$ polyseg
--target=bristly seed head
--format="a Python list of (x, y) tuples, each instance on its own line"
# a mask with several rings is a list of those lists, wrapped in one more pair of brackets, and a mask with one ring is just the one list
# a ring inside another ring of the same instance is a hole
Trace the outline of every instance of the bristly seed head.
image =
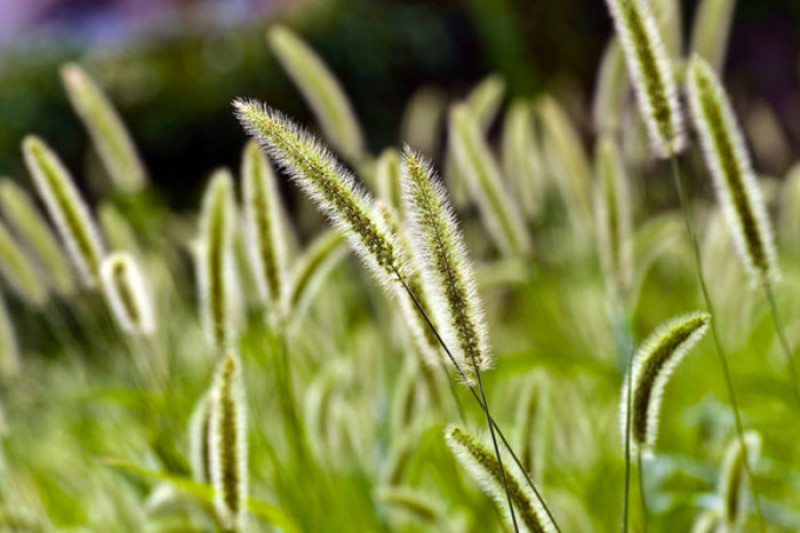
[(673, 370), (686, 354), (706, 333), (711, 315), (701, 312), (692, 312), (672, 319), (657, 328), (642, 344), (634, 356), (631, 372), (623, 385), (621, 404), (623, 443), (625, 434), (625, 422), (628, 418), (627, 389), (627, 379), (631, 379), (631, 443), (634, 449), (650, 452), (655, 444), (657, 436), (659, 414), (663, 391)]
[(422, 261), (423, 281), (426, 292), (431, 295), (433, 315), (442, 337), (468, 380), (472, 380), (475, 371), (488, 369), (492, 362), (487, 328), (471, 265), (468, 260), (463, 239), (445, 192), (428, 160), (406, 146), (402, 185), (406, 217), (410, 225), (413, 245)]
[[(504, 511), (504, 517), (508, 525), (512, 525), (500, 464), (495, 455), (479, 440), (457, 426), (452, 425), (445, 429), (445, 437), (448, 445), (460, 463)], [(509, 465), (505, 470), (505, 477), (508, 494), (515, 511), (520, 532), (551, 533), (558, 531), (536, 493), (522, 480), (524, 474), (518, 469), (513, 461), (503, 461), (503, 465)]]
[(85, 286), (93, 287), (98, 280), (101, 262), (105, 254), (99, 231), (88, 207), (81, 197), (69, 173), (57, 156), (41, 139), (29, 135), (23, 142), (23, 150), (26, 164), (33, 178), (36, 190), (44, 202), (48, 212), (78, 271)]
[(696, 54), (690, 61), (687, 79), (688, 91), (692, 118), (703, 148), (706, 164), (713, 178), (716, 193), (723, 210), (723, 214), (737, 249), (748, 273), (755, 284), (777, 279), (780, 275), (773, 235), (763, 197), (751, 164), (742, 135), (723, 87), (710, 65)]
[(209, 451), (211, 480), (214, 491), (214, 506), (218, 517), (226, 531), (240, 531), (245, 513), (248, 488), (247, 455), (247, 431), (245, 397), (240, 358), (233, 352), (228, 352), (219, 364), (210, 393), (209, 414)]
[(397, 246), (383, 220), (375, 211), (372, 200), (362, 189), (351, 174), (315, 139), (295, 123), (280, 113), (255, 101), (235, 100), (234, 105), (238, 117), (244, 127), (262, 146), (281, 167), (286, 170), (300, 187), (342, 232), (350, 245), (382, 286), (391, 294), (398, 272), (402, 272), (403, 266), (398, 256)]
[(652, 147), (657, 157), (668, 158), (683, 150), (685, 143), (685, 136), (681, 111), (674, 76), (668, 55), (651, 8), (647, 0), (606, 0), (614, 20), (615, 29), (622, 45), (630, 78), (635, 90), (639, 107), (648, 129)]
[(122, 330), (131, 335), (149, 336), (156, 332), (156, 321), (152, 301), (142, 273), (131, 255), (126, 252), (113, 252), (104, 259), (101, 268), (101, 275), (102, 287), (110, 307)]

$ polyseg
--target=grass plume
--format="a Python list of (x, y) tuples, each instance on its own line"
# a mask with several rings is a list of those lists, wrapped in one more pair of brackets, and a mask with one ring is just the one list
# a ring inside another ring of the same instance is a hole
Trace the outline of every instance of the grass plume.
[(156, 329), (155, 313), (148, 288), (141, 271), (132, 256), (126, 252), (113, 252), (105, 258), (101, 267), (101, 275), (102, 287), (113, 314), (121, 328), (125, 333), (136, 336), (148, 336), (154, 334)]

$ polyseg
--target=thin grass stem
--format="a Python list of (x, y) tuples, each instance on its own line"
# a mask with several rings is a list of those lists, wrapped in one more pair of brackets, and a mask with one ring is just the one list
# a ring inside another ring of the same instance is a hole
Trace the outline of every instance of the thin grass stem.
[[(745, 448), (744, 431), (739, 410), (737, 398), (733, 384), (725, 352), (718, 334), (716, 314), (706, 283), (703, 271), (702, 260), (697, 235), (695, 231), (687, 195), (682, 182), (678, 158), (674, 155), (671, 159), (671, 164), (673, 179), (678, 192), (686, 225), (694, 251), (697, 276), (708, 312), (711, 316), (710, 321), (712, 336), (720, 364), (722, 368), (734, 416), (737, 435), (741, 446)], [(745, 457), (744, 465), (748, 478), (753, 499), (759, 522), (759, 531), (764, 533), (764, 521), (756, 481), (750, 465), (749, 458)]]
[[(484, 404), (474, 386), (470, 384), (465, 373), (460, 366), (416, 297), (400, 274), (395, 271), (396, 276), (413, 302), (449, 359), (453, 364), (457, 372), (470, 391), (473, 397), (483, 409)], [(504, 446), (509, 453), (515, 463), (523, 474), (527, 483), (541, 503), (543, 508), (556, 529), (557, 533), (561, 533), (561, 530), (547, 505), (531, 479), (526, 469), (516, 453), (513, 449), (499, 426), (487, 411), (487, 417), (493, 429), (500, 438)]]
[(626, 379), (627, 383), (626, 388), (626, 404), (627, 404), (624, 435), (625, 441), (624, 445), (625, 463), (625, 475), (621, 524), (621, 533), (627, 533), (628, 529), (629, 505), (630, 483), (631, 448), (630, 444), (631, 440), (631, 413), (632, 391), (632, 381), (629, 376), (632, 376), (632, 363), (633, 357), (632, 340), (629, 329), (629, 325), (625, 319), (624, 312), (620, 304), (617, 314), (617, 321), (616, 328), (618, 348), (623, 355), (626, 366)]
[(644, 479), (642, 455), (642, 450), (640, 447), (637, 451), (638, 474), (639, 482), (640, 499), (642, 515), (642, 529), (643, 533), (646, 533), (647, 527), (647, 522), (648, 510), (645, 492)]
[(769, 280), (765, 278), (762, 284), (768, 300), (773, 320), (781, 346), (786, 358), (791, 380), (793, 392), (798, 403), (800, 406), (800, 391), (798, 388), (798, 383), (797, 372), (794, 359), (790, 345), (786, 336), (782, 321), (780, 317), (771, 284)]

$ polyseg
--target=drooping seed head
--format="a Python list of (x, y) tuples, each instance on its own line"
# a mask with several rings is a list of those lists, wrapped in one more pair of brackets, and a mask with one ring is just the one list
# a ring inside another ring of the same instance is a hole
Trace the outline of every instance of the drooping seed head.
[(694, 56), (690, 62), (687, 78), (688, 91), (692, 118), (703, 148), (706, 164), (713, 179), (716, 193), (741, 260), (754, 283), (762, 282), (780, 277), (774, 240), (765, 204), (745, 146), (744, 140), (723, 87), (709, 64), (698, 56)]
[(112, 252), (103, 261), (101, 268), (101, 278), (103, 290), (113, 314), (122, 330), (126, 333), (135, 336), (149, 336), (156, 332), (156, 323), (153, 305), (148, 288), (141, 271), (132, 256), (126, 252)]
[(43, 201), (61, 239), (65, 245), (84, 285), (88, 287), (94, 286), (98, 280), (101, 263), (105, 253), (98, 229), (89, 209), (78, 192), (69, 173), (57, 156), (41, 139), (29, 135), (23, 142), (23, 150), (26, 164), (32, 176), (36, 190)]
[(147, 175), (133, 142), (120, 117), (107, 97), (82, 68), (75, 64), (69, 63), (61, 67), (61, 78), (71, 104), (91, 136), (94, 145), (109, 176), (117, 187), (124, 192), (131, 193), (141, 190), (147, 184)]
[(24, 190), (9, 179), (1, 179), (0, 184), (0, 207), (12, 230), (21, 240), (33, 259), (41, 269), (51, 287), (61, 295), (69, 295), (75, 291), (75, 281), (72, 268), (60, 244), (47, 223), (36, 208), (32, 199)]
[(343, 167), (314, 138), (292, 121), (276, 111), (253, 101), (238, 100), (233, 103), (238, 117), (247, 131), (260, 142), (262, 146), (309, 196), (344, 235), (350, 245), (380, 284), (391, 293), (393, 285), (402, 266), (397, 257), (397, 246), (381, 218), (375, 211), (372, 200), (356, 181), (352, 174)]
[(627, 400), (627, 380), (631, 378), (631, 409), (630, 413), (631, 435), (631, 443), (634, 450), (651, 451), (656, 442), (660, 407), (664, 389), (673, 370), (686, 354), (706, 333), (710, 319), (709, 313), (693, 312), (672, 319), (657, 328), (642, 344), (634, 356), (631, 372), (623, 385), (621, 405), (623, 440), (625, 433), (625, 422), (628, 417)]
[(355, 114), (348, 99), (336, 78), (316, 53), (296, 35), (285, 27), (276, 25), (271, 27), (268, 33), (268, 41), (271, 49), (310, 105), (328, 141), (346, 160), (355, 163), (363, 159), (365, 155), (362, 133)]
[(238, 309), (238, 299), (237, 282), (234, 272), (233, 239), (235, 219), (235, 208), (233, 204), (231, 173), (224, 169), (220, 169), (214, 173), (204, 195), (200, 226), (201, 233), (196, 256), (200, 294), (201, 316), (208, 341), (215, 348), (220, 350), (231, 345), (235, 338), (236, 316)]
[(245, 148), (242, 160), (243, 198), (245, 229), (251, 266), (262, 303), (276, 305), (284, 289), (288, 258), (288, 241), (287, 228), (275, 175), (265, 156), (255, 141), (250, 141)]
[[(445, 429), (445, 437), (448, 445), (459, 462), (494, 500), (498, 507), (504, 510), (504, 517), (508, 526), (511, 527), (512, 522), (507, 503), (507, 498), (500, 465), (496, 457), (485, 444), (459, 427), (452, 425)], [(534, 533), (553, 533), (558, 530), (547, 513), (543, 504), (537, 495), (523, 480), (523, 475), (512, 460), (504, 460), (505, 477), (509, 497), (513, 506), (520, 531)]]
[(529, 255), (531, 250), (530, 236), (527, 232), (525, 223), (515, 199), (510, 196), (505, 188), (498, 166), (479, 128), (477, 121), (466, 106), (458, 105), (451, 111), (449, 131), (450, 146), (455, 158), (459, 173), (465, 177), (472, 197), (477, 203), (488, 230), (497, 246), (504, 254), (523, 257)]
[(0, 272), (10, 288), (19, 296), (33, 307), (40, 308), (48, 301), (48, 291), (37, 266), (33, 263), (28, 254), (17, 242), (6, 228), (4, 224), (0, 223)]
[(247, 430), (245, 397), (240, 360), (234, 352), (229, 352), (219, 363), (210, 393), (209, 408), (209, 448), (211, 481), (214, 489), (214, 506), (218, 517), (226, 531), (239, 531), (245, 514), (248, 489), (247, 454)]
[(718, 491), (722, 501), (721, 521), (731, 530), (735, 530), (736, 525), (742, 521), (745, 515), (745, 500), (744, 496), (746, 481), (746, 473), (747, 469), (745, 461), (749, 463), (751, 469), (760, 456), (761, 439), (759, 434), (753, 431), (749, 431), (744, 434), (744, 447), (738, 438), (734, 439), (728, 447), (726, 451), (721, 470)]
[(610, 287), (616, 295), (623, 296), (630, 286), (633, 268), (633, 254), (629, 186), (624, 164), (616, 142), (609, 136), (603, 136), (597, 143), (595, 157), (596, 173), (595, 210), (601, 263)]
[(430, 162), (407, 147), (405, 153), (402, 187), (406, 217), (410, 225), (413, 246), (422, 263), (423, 284), (430, 297), (434, 319), (445, 342), (468, 379), (474, 371), (488, 369), (492, 362), (487, 328), (471, 265), (468, 259), (463, 239), (444, 189), (440, 183)]
[(664, 43), (650, 5), (647, 0), (606, 0), (614, 20), (615, 29), (623, 49), (629, 76), (636, 93), (638, 106), (647, 126), (651, 144), (656, 157), (667, 158), (678, 153), (685, 147), (685, 137), (676, 84)]

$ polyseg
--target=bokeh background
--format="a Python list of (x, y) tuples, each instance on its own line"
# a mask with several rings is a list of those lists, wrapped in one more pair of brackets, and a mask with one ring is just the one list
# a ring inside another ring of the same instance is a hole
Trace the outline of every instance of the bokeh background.
[[(131, 130), (152, 175), (174, 209), (194, 207), (209, 170), (222, 165), (237, 166), (244, 135), (232, 116), (229, 103), (235, 96), (255, 96), (310, 124), (310, 113), (265, 43), (264, 31), (272, 22), (286, 23), (308, 41), (339, 77), (354, 105), (373, 154), (401, 140), (397, 138), (403, 107), (414, 90), (423, 85), (436, 85), (458, 98), (489, 72), (497, 72), (506, 80), (510, 96), (533, 96), (545, 90), (575, 96), (566, 106), (584, 133), (590, 133), (589, 106), (600, 57), (612, 30), (605, 5), (601, 0), (3, 0), (0, 11), (0, 173), (15, 176), (23, 173), (19, 144), (24, 133), (36, 132), (54, 145), (72, 168), (85, 168), (89, 140), (68, 105), (58, 78), (58, 64), (77, 59), (109, 92)], [(758, 163), (761, 171), (783, 176), (800, 143), (800, 42), (800, 2), (789, 0), (739, 0), (725, 70), (727, 85), (739, 107), (766, 103), (786, 140)], [(697, 2), (683, 2), (685, 30), (688, 35)]]

